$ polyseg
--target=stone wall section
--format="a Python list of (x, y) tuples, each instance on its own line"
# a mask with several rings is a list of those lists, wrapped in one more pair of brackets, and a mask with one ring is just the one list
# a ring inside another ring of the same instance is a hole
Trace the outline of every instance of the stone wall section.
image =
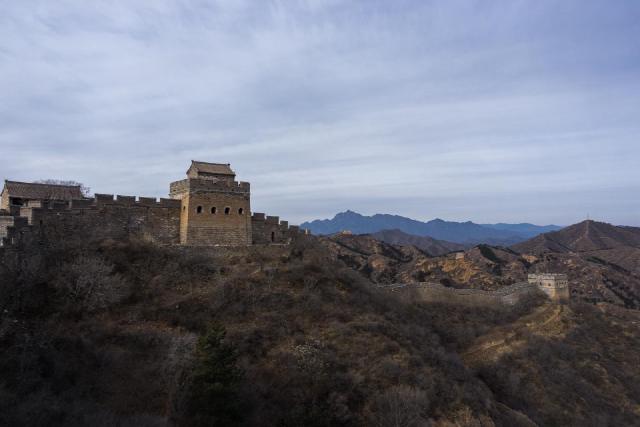
[(60, 238), (71, 237), (90, 230), (91, 238), (104, 239), (108, 238), (123, 239), (135, 237), (160, 244), (179, 244), (180, 201), (165, 199), (146, 198), (142, 197), (138, 199), (132, 196), (118, 196), (98, 194), (92, 199), (63, 203), (30, 202), (28, 206), (21, 207), (19, 216), (0, 216), (0, 236), (4, 245), (13, 243), (22, 234), (27, 233), (45, 238), (50, 237)]
[(12, 244), (22, 234), (37, 231), (37, 236), (62, 239), (83, 233), (94, 238), (126, 239), (134, 236), (160, 244), (179, 244), (187, 246), (244, 246), (254, 244), (286, 244), (301, 231), (276, 217), (256, 214), (252, 217), (250, 201), (250, 183), (234, 181), (235, 175), (228, 164), (217, 164), (192, 161), (192, 165), (187, 174), (188, 178), (170, 183), (170, 199), (158, 199), (154, 198), (104, 194), (97, 194), (92, 198), (64, 201), (28, 200), (25, 205), (8, 206), (8, 209), (0, 209), (0, 245)]
[(253, 244), (288, 244), (297, 236), (303, 234), (308, 234), (308, 230), (302, 230), (297, 226), (289, 225), (287, 221), (281, 221), (278, 216), (267, 216), (263, 213), (254, 213), (251, 218), (252, 226), (252, 230)]
[(473, 289), (461, 289), (446, 287), (437, 283), (422, 282), (420, 283), (401, 285), (392, 285), (382, 286), (383, 289), (387, 289), (394, 292), (403, 292), (405, 295), (413, 300), (418, 300), (430, 302), (460, 304), (471, 306), (485, 306), (489, 307), (501, 305), (514, 305), (523, 300), (534, 295), (540, 295), (541, 291), (538, 286), (525, 282), (517, 283), (513, 285), (505, 287), (495, 291), (488, 291)]

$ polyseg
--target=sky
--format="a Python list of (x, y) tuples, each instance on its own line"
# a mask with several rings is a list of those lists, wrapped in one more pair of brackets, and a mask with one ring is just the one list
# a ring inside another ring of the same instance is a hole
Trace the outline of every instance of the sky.
[(640, 1), (569, 0), (315, 1), (212, 1), (160, 0), (60, 1), (0, 0), (0, 178), (28, 181), (51, 178), (81, 181), (97, 193), (167, 197), (169, 182), (182, 179), (192, 159), (232, 164), (239, 180), (252, 182), (252, 211), (278, 215), (294, 224), (350, 209), (364, 214), (389, 213), (425, 220), (436, 218), (484, 223), (521, 222), (568, 225), (589, 218), (619, 224), (640, 225)]

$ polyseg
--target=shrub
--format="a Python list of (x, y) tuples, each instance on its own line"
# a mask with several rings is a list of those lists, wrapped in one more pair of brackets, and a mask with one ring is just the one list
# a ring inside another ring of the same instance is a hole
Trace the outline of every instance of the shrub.
[(106, 308), (126, 298), (129, 293), (129, 286), (122, 276), (113, 273), (114, 265), (107, 264), (102, 258), (91, 256), (80, 256), (72, 262), (65, 265), (54, 283), (54, 287), (61, 293), (64, 300), (76, 310), (83, 310), (90, 312)]
[(377, 396), (374, 400), (372, 407), (372, 414), (370, 418), (371, 425), (382, 427), (403, 427), (422, 426), (427, 425), (426, 415), (429, 408), (429, 402), (426, 393), (419, 389), (405, 385), (393, 386)]

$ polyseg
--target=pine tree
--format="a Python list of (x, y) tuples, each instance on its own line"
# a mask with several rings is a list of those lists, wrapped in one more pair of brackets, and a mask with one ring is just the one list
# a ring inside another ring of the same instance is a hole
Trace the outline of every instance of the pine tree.
[(241, 423), (243, 406), (237, 391), (242, 375), (241, 370), (236, 366), (237, 356), (235, 351), (225, 340), (226, 332), (223, 326), (213, 325), (199, 338), (196, 350), (196, 362), (192, 378), (189, 409), (191, 424), (199, 426), (218, 426), (237, 425)]

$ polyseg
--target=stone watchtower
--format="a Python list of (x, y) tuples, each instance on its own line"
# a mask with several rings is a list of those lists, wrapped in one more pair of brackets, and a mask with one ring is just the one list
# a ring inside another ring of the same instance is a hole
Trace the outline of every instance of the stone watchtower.
[(180, 243), (184, 245), (201, 246), (228, 245), (248, 245), (252, 243), (252, 237), (250, 203), (250, 183), (235, 181), (235, 174), (228, 164), (209, 163), (193, 161), (187, 172), (187, 179), (170, 183), (170, 198), (181, 200), (180, 228)]
[(569, 299), (569, 292), (567, 274), (547, 274), (528, 274), (528, 283), (537, 285), (542, 291), (548, 295), (550, 299), (559, 302), (567, 302)]

